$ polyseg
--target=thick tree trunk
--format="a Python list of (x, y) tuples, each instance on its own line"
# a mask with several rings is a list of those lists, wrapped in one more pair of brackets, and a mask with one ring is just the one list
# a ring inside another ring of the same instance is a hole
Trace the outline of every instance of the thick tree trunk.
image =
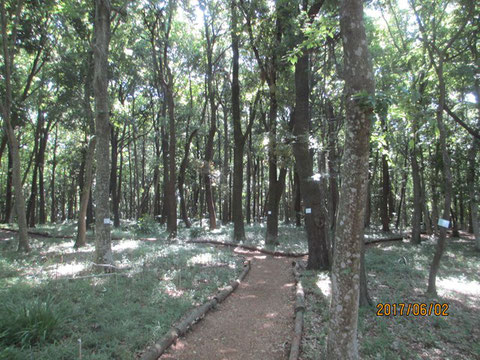
[(282, 167), (277, 179), (277, 169), (276, 134), (277, 136), (276, 128), (278, 105), (276, 91), (276, 75), (274, 74), (269, 85), (270, 89), (269, 93), (270, 97), (269, 122), (268, 167), (268, 191), (267, 214), (266, 244), (272, 245), (278, 243), (278, 226), (279, 204), (284, 189), (286, 174), (286, 169)]
[[(111, 227), (109, 198), (110, 172), (110, 153), (109, 149), (110, 141), (109, 105), (108, 92), (108, 59), (110, 36), (110, 23), (111, 9), (109, 0), (95, 0), (95, 22), (94, 26), (95, 34), (94, 57), (94, 84), (95, 106), (96, 130), (96, 148), (95, 155), (97, 167), (96, 173), (95, 198), (95, 241), (96, 263), (109, 265), (113, 264), (113, 256), (111, 246)], [(110, 267), (104, 267), (104, 271), (111, 271)]]
[(309, 97), (310, 93), (309, 84), (309, 62), (308, 53), (305, 53), (299, 57), (295, 66), (295, 87), (296, 101), (293, 119), (293, 134), (295, 137), (292, 147), (295, 158), (296, 166), (300, 181), (300, 186), (305, 212), (305, 226), (307, 234), (308, 244), (308, 269), (317, 269), (324, 270), (328, 269), (330, 264), (329, 257), (329, 251), (327, 229), (327, 221), (325, 211), (325, 193), (321, 192), (320, 182), (313, 179), (313, 160), (309, 148), (310, 129), (309, 108)]
[(331, 360), (359, 359), (357, 333), (361, 261), (363, 243), (368, 170), (371, 107), (361, 103), (353, 97), (363, 93), (365, 97), (374, 95), (374, 81), (372, 65), (369, 60), (369, 54), (363, 19), (363, 0), (342, 0), (340, 7), (340, 24), (343, 41), (344, 59), (344, 74), (346, 89), (346, 131), (345, 146), (343, 158), (342, 179), (335, 236), (334, 257), (332, 271), (332, 296), (326, 357)]
[(82, 247), (86, 245), (86, 231), (87, 229), (86, 218), (90, 193), (93, 177), (93, 167), (95, 151), (95, 144), (96, 142), (95, 137), (92, 137), (89, 142), (85, 157), (85, 178), (83, 186), (81, 189), (80, 206), (78, 218), (77, 233), (76, 241), (74, 247), (77, 248)]

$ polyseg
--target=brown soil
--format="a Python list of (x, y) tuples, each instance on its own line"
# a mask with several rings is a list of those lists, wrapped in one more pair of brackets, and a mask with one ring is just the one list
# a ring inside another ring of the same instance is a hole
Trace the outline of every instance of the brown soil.
[(283, 258), (275, 258), (270, 256), (250, 254), (251, 266), (250, 272), (234, 293), (197, 324), (193, 328), (185, 337), (178, 340), (161, 359), (190, 360), (248, 360), (252, 359), (271, 360), (288, 359), (291, 338), (293, 334), (294, 300), (294, 292), (295, 286), (291, 268), (291, 260)]

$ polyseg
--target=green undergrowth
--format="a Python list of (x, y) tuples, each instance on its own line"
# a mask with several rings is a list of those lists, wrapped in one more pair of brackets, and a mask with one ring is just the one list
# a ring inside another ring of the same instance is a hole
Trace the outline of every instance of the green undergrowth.
[[(430, 297), (425, 294), (430, 263), (433, 257), (436, 240), (428, 240), (417, 246), (406, 243), (393, 243), (367, 248), (366, 257), (369, 293), (372, 299), (373, 306), (369, 308), (361, 308), (359, 315), (359, 338), (361, 359), (480, 359), (480, 330), (478, 326), (480, 322), (480, 254), (474, 250), (474, 240), (454, 238), (447, 240), (447, 246), (441, 264), (437, 279), (438, 296)], [(328, 328), (329, 295), (325, 290), (328, 277), (325, 273), (305, 272), (302, 280), (308, 301), (305, 319), (305, 334), (302, 345), (302, 360), (325, 359), (324, 353)], [(377, 307), (379, 303), (397, 304), (401, 303), (412, 304), (433, 303), (448, 304), (448, 316), (398, 316), (377, 316)]]
[[(126, 240), (112, 241), (117, 272), (107, 276), (97, 276), (93, 273), (92, 262), (94, 248), (90, 241), (87, 247), (74, 251), (72, 239), (34, 237), (32, 241), (32, 251), (25, 256), (16, 252), (16, 241), (5, 239), (0, 242), (0, 344), (0, 359), (78, 359), (81, 346), (83, 359), (133, 359), (144, 349), (165, 334), (171, 326), (195, 306), (202, 303), (239, 274), (242, 268), (242, 259), (227, 249), (212, 248), (179, 242)], [(160, 238), (158, 233), (148, 235)]]

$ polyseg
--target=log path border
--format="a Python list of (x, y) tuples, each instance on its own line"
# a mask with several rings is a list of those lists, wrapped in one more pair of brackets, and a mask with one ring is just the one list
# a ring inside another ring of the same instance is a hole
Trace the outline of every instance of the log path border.
[(190, 327), (199, 321), (212, 309), (218, 304), (224, 301), (229, 295), (235, 291), (248, 273), (251, 267), (250, 259), (244, 263), (244, 268), (238, 279), (231, 281), (230, 285), (219, 291), (217, 293), (213, 298), (201, 305), (195, 308), (182, 319), (177, 325), (173, 326), (167, 334), (159, 342), (148, 348), (146, 350), (140, 358), (142, 360), (156, 360), (180, 337), (186, 334)]
[(303, 331), (304, 320), (305, 304), (305, 296), (303, 288), (300, 277), (299, 266), (298, 262), (294, 262), (292, 271), (295, 278), (296, 286), (295, 315), (295, 319), (294, 334), (292, 340), (289, 358), (289, 360), (298, 360), (300, 353), (300, 349)]

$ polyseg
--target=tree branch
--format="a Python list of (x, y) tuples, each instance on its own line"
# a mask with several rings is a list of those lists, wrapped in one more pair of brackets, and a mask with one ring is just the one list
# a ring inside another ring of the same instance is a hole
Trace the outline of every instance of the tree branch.
[(443, 108), (445, 112), (449, 115), (461, 126), (466, 130), (474, 137), (479, 140), (480, 140), (480, 133), (471, 128), (470, 126), (463, 121), (451, 110), (449, 106), (445, 103)]

